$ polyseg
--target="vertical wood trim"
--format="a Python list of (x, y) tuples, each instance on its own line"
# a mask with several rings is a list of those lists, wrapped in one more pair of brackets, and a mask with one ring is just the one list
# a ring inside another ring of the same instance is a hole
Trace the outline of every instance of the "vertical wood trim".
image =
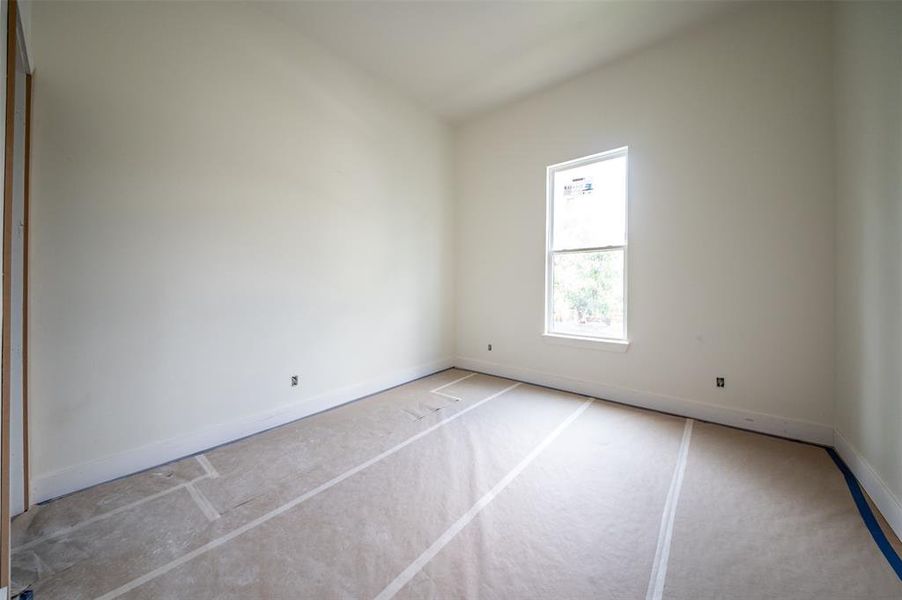
[(15, 124), (15, 91), (17, 44), (17, 6), (15, 0), (8, 0), (6, 82), (4, 195), (3, 200), (2, 314), (2, 342), (0, 364), (0, 404), (0, 426), (2, 430), (2, 446), (0, 460), (0, 587), (7, 587), (10, 582), (10, 437), (11, 309), (11, 257), (13, 218), (12, 214)]
[(23, 326), (22, 353), (22, 390), (23, 412), (23, 452), (24, 474), (23, 488), (24, 494), (24, 507), (27, 511), (31, 505), (30, 498), (30, 459), (28, 386), (29, 360), (28, 347), (29, 325), (29, 247), (30, 201), (31, 131), (33, 74), (26, 74), (25, 105), (24, 158), (24, 179), (23, 236), (23, 292), (22, 321)]

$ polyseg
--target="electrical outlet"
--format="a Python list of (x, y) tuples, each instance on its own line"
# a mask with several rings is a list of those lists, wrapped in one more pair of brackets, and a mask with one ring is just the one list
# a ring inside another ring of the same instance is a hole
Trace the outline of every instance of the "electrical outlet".
[(725, 378), (721, 377), (717, 377), (716, 380), (716, 387), (720, 388), (724, 388), (725, 386)]
[(298, 386), (299, 382), (299, 378), (297, 375), (293, 375), (292, 377), (291, 375), (291, 386), (293, 387)]
[(488, 344), (487, 349), (489, 350), (487, 351), (492, 351), (492, 344)]

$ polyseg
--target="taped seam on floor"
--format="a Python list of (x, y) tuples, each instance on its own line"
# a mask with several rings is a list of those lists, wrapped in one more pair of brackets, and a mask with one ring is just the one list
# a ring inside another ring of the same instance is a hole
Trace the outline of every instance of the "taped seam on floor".
[(685, 425), (676, 466), (665, 504), (654, 561), (646, 597), (647, 600), (658, 600), (662, 599), (668, 563), (675, 516), (687, 461), (693, 425), (693, 419), (687, 419)]
[(432, 391), (431, 393), (435, 394), (435, 395), (450, 399), (456, 402), (462, 401), (460, 397), (455, 396), (441, 392)]
[(206, 516), (208, 520), (213, 521), (217, 519), (221, 516), (209, 500), (194, 485), (189, 483), (186, 488), (194, 501), (202, 512)]
[(902, 581), (902, 560), (891, 545), (862, 492), (858, 480), (846, 464), (833, 448), (825, 448), (827, 452), (843, 475), (850, 492), (861, 516), (874, 541), (898, 577)]
[(110, 600), (121, 596), (150, 581), (244, 534), (312, 498), (371, 466), (381, 461), (443, 426), (499, 396), (521, 385), (517, 382), (454, 414), (391, 448), (322, 484), (300, 496), (274, 509), (236, 529), (199, 547), (194, 550), (131, 581), (97, 598), (97, 600)]
[(543, 451), (574, 421), (586, 410), (593, 401), (590, 397), (584, 402), (560, 424), (534, 449), (503, 478), (452, 525), (428, 548), (378, 594), (375, 600), (388, 600), (396, 594), (465, 527), (496, 497)]
[[(429, 392), (438, 396), (458, 402), (462, 400), (462, 398), (439, 391), (474, 376), (478, 373), (473, 373), (464, 376), (430, 390)], [(402, 408), (402, 412), (404, 412), (417, 421), (421, 420), (427, 415), (418, 413), (415, 409)], [(430, 412), (437, 412), (444, 407), (434, 407), (422, 402), (419, 404)]]
[(439, 391), (465, 380), (477, 375), (477, 373), (471, 373), (467, 375), (442, 385), (430, 390), (431, 393), (438, 393)]
[(213, 479), (220, 477), (220, 475), (210, 462), (208, 458), (203, 454), (199, 454), (195, 457), (210, 478)]
[(104, 513), (97, 515), (86, 520), (34, 539), (28, 542), (13, 548), (11, 553), (20, 552), (35, 546), (47, 540), (63, 536), (86, 526), (116, 515), (138, 506), (169, 494), (180, 489), (185, 488), (198, 481), (208, 478), (207, 474), (179, 484)]
[(440, 390), (442, 390), (460, 382), (475, 376), (478, 373), (472, 373), (470, 374), (430, 390), (430, 393), (458, 402), (462, 400), (462, 398), (445, 393)]
[(204, 512), (210, 519), (209, 511), (202, 506), (203, 501), (207, 502), (209, 510), (216, 514), (215, 518), (219, 518), (219, 514), (205, 498), (199, 502), (195, 495), (200, 492), (193, 487), (194, 483), (208, 478), (213, 479), (220, 477), (218, 471), (214, 468), (205, 455), (200, 454), (195, 457), (204, 470), (206, 474), (150, 495), (102, 514), (97, 515), (84, 521), (69, 526), (55, 532), (46, 534), (12, 549), (12, 553), (27, 550), (45, 541), (65, 535), (86, 526), (116, 515), (135, 507), (169, 494), (182, 488), (186, 488)]

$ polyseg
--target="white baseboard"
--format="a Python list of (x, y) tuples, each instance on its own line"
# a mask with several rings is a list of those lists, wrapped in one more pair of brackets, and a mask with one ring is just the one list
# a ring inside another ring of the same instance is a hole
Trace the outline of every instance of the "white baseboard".
[(207, 427), (195, 432), (153, 443), (111, 456), (95, 460), (37, 477), (32, 480), (32, 497), (35, 502), (41, 502), (101, 483), (138, 472), (299, 419), (451, 367), (454, 362), (450, 359), (443, 359), (426, 364), (398, 370), (390, 374), (340, 388), (248, 417)]
[(902, 502), (890, 489), (876, 471), (857, 449), (837, 430), (834, 443), (836, 451), (858, 480), (861, 486), (871, 498), (897, 536), (902, 540)]
[(581, 394), (624, 404), (692, 418), (827, 446), (833, 446), (833, 428), (827, 425), (785, 418), (767, 414), (714, 405), (677, 397), (614, 386), (556, 375), (532, 369), (511, 366), (465, 357), (458, 357), (455, 361), (455, 366), (462, 369), (472, 370)]

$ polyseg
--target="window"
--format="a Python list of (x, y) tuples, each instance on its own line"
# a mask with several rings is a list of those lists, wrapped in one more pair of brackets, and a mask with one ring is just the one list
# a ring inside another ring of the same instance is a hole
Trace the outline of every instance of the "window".
[(547, 176), (546, 328), (546, 335), (625, 342), (627, 338), (626, 273), (627, 227), (627, 148), (621, 148), (548, 167)]

